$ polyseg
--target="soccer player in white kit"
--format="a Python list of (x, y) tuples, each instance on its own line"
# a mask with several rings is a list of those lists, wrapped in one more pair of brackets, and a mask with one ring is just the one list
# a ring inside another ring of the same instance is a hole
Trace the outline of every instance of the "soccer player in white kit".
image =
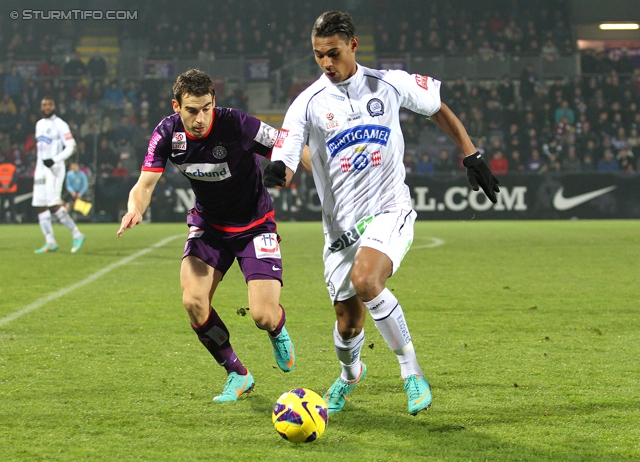
[(41, 110), (44, 117), (36, 123), (35, 133), (37, 146), (37, 161), (35, 171), (32, 204), (37, 210), (39, 223), (46, 240), (45, 244), (34, 253), (47, 253), (56, 251), (59, 247), (55, 239), (52, 223), (52, 213), (56, 215), (59, 221), (72, 232), (73, 238), (71, 253), (77, 253), (84, 243), (85, 237), (62, 204), (61, 194), (66, 173), (65, 161), (76, 151), (76, 144), (68, 124), (55, 115), (55, 101), (51, 98), (45, 96), (41, 102)]
[(287, 112), (269, 164), (265, 167), (265, 186), (283, 185), (291, 179), (300, 161), (304, 146), (308, 143), (314, 180), (321, 199), (325, 239), (324, 256), (326, 284), (338, 318), (334, 328), (335, 349), (342, 366), (341, 374), (325, 395), (330, 413), (341, 411), (345, 403), (345, 398), (366, 375), (366, 366), (359, 358), (364, 339), (364, 323), (367, 310), (390, 348), (396, 353), (408, 398), (408, 410), (411, 416), (429, 408), (432, 401), (430, 385), (418, 363), (402, 308), (394, 295), (385, 285), (388, 278), (394, 274), (412, 243), (415, 212), (412, 208), (409, 190), (405, 183), (404, 144), (399, 121), (399, 108), (404, 107), (429, 117), (448, 135), (466, 155), (464, 162), (468, 180), (475, 191), (481, 187), (490, 200), (495, 203), (498, 182), (480, 156), (459, 119), (440, 99), (440, 82), (430, 77), (410, 74), (400, 70), (383, 71), (370, 69), (357, 64), (355, 54), (358, 44), (352, 18), (346, 13), (332, 11), (321, 14), (313, 26), (312, 41), (315, 58), (324, 74), (297, 97)]

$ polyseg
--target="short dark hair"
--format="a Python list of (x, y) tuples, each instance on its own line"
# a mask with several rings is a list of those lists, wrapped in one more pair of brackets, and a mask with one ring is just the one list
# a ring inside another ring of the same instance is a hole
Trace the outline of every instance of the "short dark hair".
[(315, 36), (322, 37), (329, 37), (337, 34), (347, 42), (348, 42), (355, 37), (355, 26), (352, 17), (347, 13), (335, 11), (328, 11), (321, 14), (316, 20), (312, 29), (312, 41)]
[(50, 100), (51, 101), (55, 104), (56, 102), (54, 98), (50, 95), (46, 95), (41, 98), (41, 102), (46, 100)]
[(182, 96), (188, 94), (197, 97), (208, 95), (215, 96), (215, 90), (213, 82), (210, 76), (204, 72), (198, 69), (190, 69), (178, 76), (173, 88), (174, 97), (181, 106)]

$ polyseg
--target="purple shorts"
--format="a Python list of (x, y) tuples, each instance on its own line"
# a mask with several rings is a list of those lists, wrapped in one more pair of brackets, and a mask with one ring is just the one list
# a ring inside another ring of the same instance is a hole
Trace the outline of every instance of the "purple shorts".
[(196, 257), (212, 267), (220, 271), (224, 276), (236, 258), (246, 281), (277, 279), (282, 285), (282, 274), (283, 270), (279, 244), (279, 237), (276, 232), (276, 224), (273, 217), (266, 218), (263, 222), (243, 231), (233, 232), (217, 229), (206, 222), (192, 209), (187, 216), (187, 224), (190, 228), (184, 251), (183, 257), (190, 256)]

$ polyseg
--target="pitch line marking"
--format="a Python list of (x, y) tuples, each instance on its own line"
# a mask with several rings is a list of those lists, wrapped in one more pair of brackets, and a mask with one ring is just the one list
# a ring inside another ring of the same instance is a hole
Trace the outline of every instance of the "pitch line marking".
[(417, 236), (418, 239), (429, 240), (433, 241), (429, 244), (425, 244), (416, 246), (412, 246), (412, 249), (433, 248), (445, 244), (445, 241), (441, 239), (434, 237), (429, 237)]
[(179, 234), (167, 238), (151, 246), (136, 253), (126, 257), (119, 261), (111, 264), (82, 280), (37, 300), (23, 308), (0, 319), (0, 327), (12, 321), (41, 307), (49, 302), (59, 298), (71, 292), (92, 282), (113, 270), (132, 261), (133, 260), (163, 246), (171, 241), (183, 236), (183, 234)]

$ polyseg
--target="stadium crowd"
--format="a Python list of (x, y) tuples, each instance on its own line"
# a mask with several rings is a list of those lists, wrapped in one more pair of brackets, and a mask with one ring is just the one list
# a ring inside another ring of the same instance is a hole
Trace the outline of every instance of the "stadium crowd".
[[(566, 171), (609, 171), (634, 172), (640, 170), (640, 71), (625, 53), (613, 62), (607, 54), (587, 50), (582, 54), (583, 73), (570, 79), (543, 80), (529, 65), (517, 79), (506, 75), (501, 80), (475, 82), (461, 78), (443, 82), (442, 99), (456, 112), (497, 174)], [(160, 79), (151, 66), (143, 79), (118, 79), (108, 72), (107, 61), (97, 53), (85, 62), (76, 52), (63, 62), (56, 47), (60, 39), (77, 40), (80, 32), (69, 24), (60, 24), (58, 30), (35, 27), (34, 22), (3, 22), (0, 35), (0, 155), (17, 166), (20, 177), (33, 177), (36, 155), (34, 132), (42, 96), (51, 95), (57, 101), (57, 114), (69, 123), (79, 147), (74, 159), (91, 179), (137, 176), (154, 125), (171, 112), (171, 79)], [(409, 8), (400, 9), (387, 0), (375, 0), (375, 19), (372, 27), (378, 54), (405, 52), (416, 53), (474, 54), (489, 59), (502, 53), (543, 55), (547, 59), (575, 52), (565, 2), (533, 1), (495, 2), (499, 9), (461, 9), (459, 0), (444, 3), (409, 0)], [(169, 9), (148, 3), (146, 7), (166, 12), (147, 16), (141, 7), (140, 17), (151, 17), (155, 20), (121, 25), (121, 39), (146, 36), (152, 45), (148, 58), (170, 57), (175, 55), (238, 54), (262, 55), (272, 60), (271, 69), (280, 68), (298, 43), (309, 44), (309, 31), (302, 27), (312, 23), (318, 9), (309, 2), (250, 2), (202, 2), (202, 15), (168, 14)], [(406, 168), (412, 174), (462, 174), (461, 157), (429, 120), (408, 112), (402, 114), (402, 127), (407, 145)], [(247, 110), (247, 97), (240, 90), (219, 96), (217, 103)], [(22, 75), (15, 63), (26, 56), (40, 60), (35, 75)], [(363, 9), (363, 1), (333, 1), (331, 7)]]

